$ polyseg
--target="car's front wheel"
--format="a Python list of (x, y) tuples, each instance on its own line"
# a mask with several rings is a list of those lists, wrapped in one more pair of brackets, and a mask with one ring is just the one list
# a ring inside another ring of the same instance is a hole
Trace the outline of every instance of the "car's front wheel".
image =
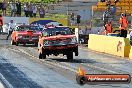
[(46, 54), (40, 52), (39, 55), (39, 59), (46, 59)]
[(68, 52), (67, 55), (67, 60), (73, 60), (73, 52)]

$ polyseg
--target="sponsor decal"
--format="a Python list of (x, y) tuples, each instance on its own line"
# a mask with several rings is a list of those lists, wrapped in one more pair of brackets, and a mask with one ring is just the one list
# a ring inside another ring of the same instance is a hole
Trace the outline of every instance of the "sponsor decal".
[(83, 69), (79, 67), (77, 77), (76, 75), (76, 80), (78, 84), (83, 85), (87, 83), (88, 84), (126, 84), (131, 82), (131, 76), (128, 74), (86, 74), (86, 71)]

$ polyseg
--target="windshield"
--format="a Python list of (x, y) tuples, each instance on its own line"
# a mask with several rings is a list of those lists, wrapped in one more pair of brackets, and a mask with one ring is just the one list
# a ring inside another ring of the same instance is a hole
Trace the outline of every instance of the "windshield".
[(25, 31), (29, 30), (38, 31), (40, 30), (38, 26), (19, 26), (19, 28), (18, 26), (16, 30), (19, 31)]
[(57, 28), (52, 28), (44, 29), (43, 34), (45, 36), (49, 36), (62, 35), (68, 35), (72, 34), (70, 29), (67, 27), (59, 27)]

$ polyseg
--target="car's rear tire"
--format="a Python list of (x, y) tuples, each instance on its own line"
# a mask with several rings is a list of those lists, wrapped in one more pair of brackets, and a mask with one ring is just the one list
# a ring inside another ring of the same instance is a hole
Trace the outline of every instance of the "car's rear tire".
[(67, 60), (73, 60), (73, 52), (68, 52), (67, 55)]
[(15, 44), (14, 40), (11, 40), (11, 45), (15, 45)]

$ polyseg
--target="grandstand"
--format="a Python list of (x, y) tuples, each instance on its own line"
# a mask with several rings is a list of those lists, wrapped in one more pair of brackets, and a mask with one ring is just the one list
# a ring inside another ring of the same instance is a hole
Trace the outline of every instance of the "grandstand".
[[(110, 0), (111, 2), (111, 7), (116, 6), (116, 14), (113, 15), (115, 16), (109, 19), (112, 21), (112, 24), (114, 28), (119, 28), (120, 24), (119, 26), (119, 20), (121, 12), (122, 13), (126, 13), (129, 23), (129, 28), (131, 28), (131, 19), (132, 9), (131, 11), (132, 7), (132, 0), (119, 0), (119, 3), (118, 1), (115, 5), (114, 0)], [(104, 11), (108, 9), (107, 5), (106, 7), (106, 1), (108, 0), (105, 0), (105, 2), (100, 2), (100, 0), (96, 3), (97, 4), (92, 5), (92, 27), (99, 27), (103, 26), (102, 22), (103, 24), (103, 15)]]
[[(132, 0), (121, 0), (115, 4), (114, 1), (115, 0), (109, 0), (111, 1), (111, 5), (115, 5), (117, 8), (116, 15), (120, 15), (122, 13), (126, 13), (127, 15), (131, 15), (132, 13), (132, 9), (131, 11), (132, 7)], [(100, 1), (96, 4), (98, 5), (93, 5), (92, 7), (93, 11), (97, 11), (95, 10), (101, 11), (105, 11), (103, 10), (107, 9), (106, 2), (100, 2)]]

